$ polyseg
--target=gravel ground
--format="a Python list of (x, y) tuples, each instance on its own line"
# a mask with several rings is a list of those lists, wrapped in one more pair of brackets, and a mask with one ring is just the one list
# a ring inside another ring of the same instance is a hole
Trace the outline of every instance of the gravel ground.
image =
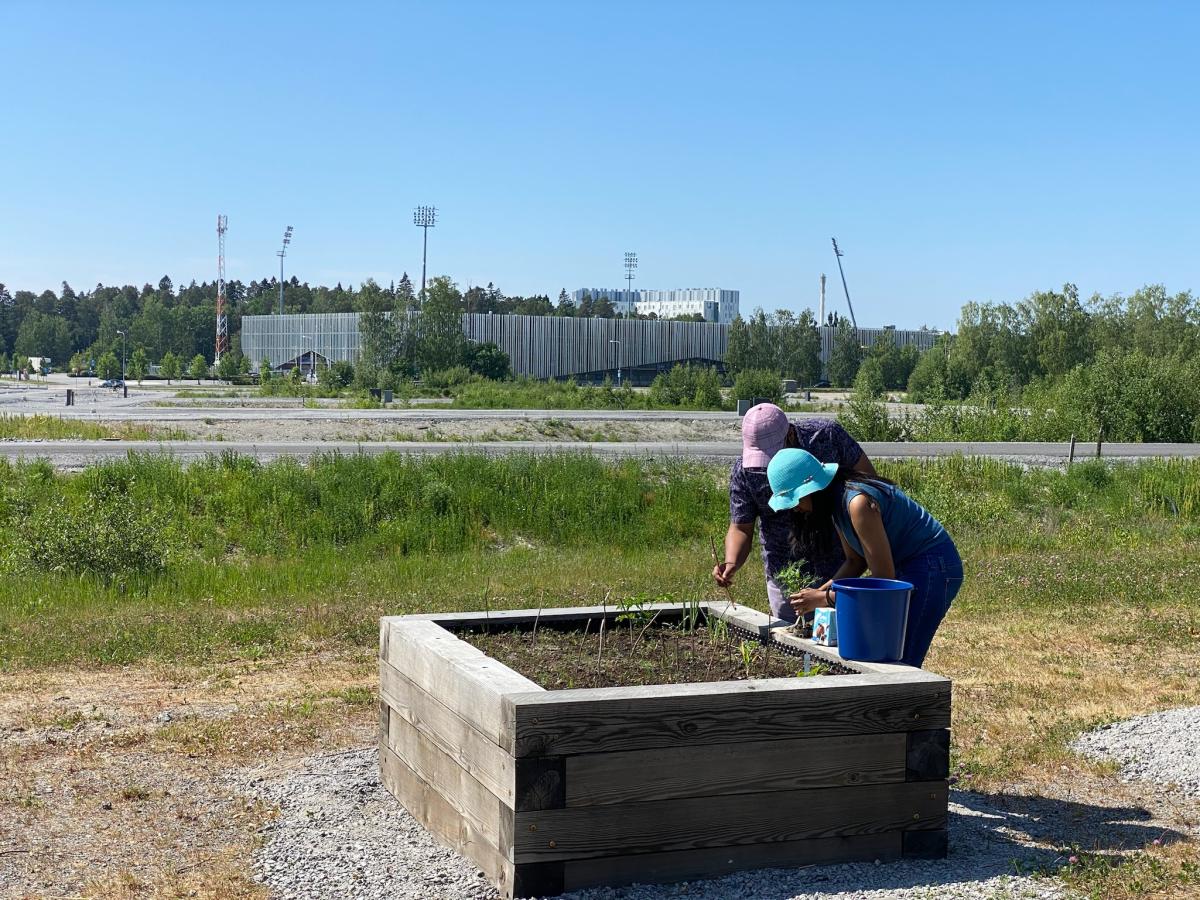
[(1121, 775), (1127, 781), (1147, 781), (1155, 790), (1170, 785), (1193, 800), (1200, 799), (1200, 707), (1185, 707), (1133, 718), (1103, 727), (1080, 737), (1075, 743), (1075, 749), (1091, 757), (1118, 761), (1121, 765)]
[[(474, 866), (435, 841), (380, 785), (374, 748), (306, 760), (299, 770), (280, 776), (252, 775), (242, 789), (280, 808), (279, 819), (263, 828), (266, 841), (255, 860), (255, 877), (270, 886), (273, 897), (382, 900), (490, 900), (498, 895)], [(939, 900), (953, 898), (1022, 898), (1048, 900), (1065, 896), (1056, 879), (1014, 874), (1017, 860), (1023, 872), (1062, 866), (1064, 835), (1055, 822), (1075, 833), (1081, 826), (1078, 812), (1054, 801), (1010, 795), (988, 796), (956, 790), (951, 793), (951, 856), (947, 860), (763, 870), (684, 884), (587, 890), (564, 895), (572, 900), (664, 900), (681, 897), (711, 900), (740, 897), (762, 900)], [(1123, 820), (1126, 810), (1100, 809), (1099, 819), (1119, 830), (1112, 840), (1127, 840), (1127, 828), (1141, 828)]]

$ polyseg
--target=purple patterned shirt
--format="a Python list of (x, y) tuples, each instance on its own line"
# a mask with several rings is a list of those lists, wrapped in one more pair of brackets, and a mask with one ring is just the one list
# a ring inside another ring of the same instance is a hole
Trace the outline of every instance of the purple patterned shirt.
[[(804, 531), (799, 533), (794, 555), (791, 541), (792, 511), (775, 512), (767, 505), (772, 494), (765, 468), (745, 469), (740, 458), (733, 465), (730, 478), (730, 521), (736, 524), (752, 524), (757, 521), (767, 579), (768, 595), (773, 615), (791, 621), (796, 617), (773, 576), (795, 559), (807, 560), (816, 580), (822, 582), (832, 576), (844, 561), (841, 545), (832, 529), (828, 534)], [(800, 419), (792, 421), (800, 446), (822, 461), (853, 467), (864, 453), (858, 443), (835, 421), (820, 419)]]

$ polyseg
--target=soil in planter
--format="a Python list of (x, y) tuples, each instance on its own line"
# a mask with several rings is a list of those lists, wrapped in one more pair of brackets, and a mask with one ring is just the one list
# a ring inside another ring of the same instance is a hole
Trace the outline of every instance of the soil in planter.
[[(782, 678), (803, 677), (803, 660), (774, 648), (770, 650), (756, 641), (745, 640), (728, 630), (703, 624), (691, 629), (679, 623), (649, 623), (635, 617), (632, 621), (605, 624), (602, 650), (599, 619), (579, 628), (541, 627), (535, 634), (529, 630), (461, 631), (459, 637), (546, 689), (562, 689), (725, 681), (752, 678)], [(809, 675), (830, 674), (824, 666), (814, 665)]]

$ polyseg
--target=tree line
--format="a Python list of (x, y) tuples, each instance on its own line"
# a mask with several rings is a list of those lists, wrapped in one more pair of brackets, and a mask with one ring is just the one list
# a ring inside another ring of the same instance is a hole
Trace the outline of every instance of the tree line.
[[(211, 364), (214, 355), (217, 283), (194, 281), (179, 287), (165, 274), (156, 284), (109, 286), (98, 284), (91, 290), (77, 292), (65, 281), (59, 291), (11, 290), (0, 282), (0, 368), (7, 372), (17, 358), (50, 357), (56, 369), (99, 373), (100, 360), (110, 353), (119, 361), (122, 350), (120, 331), (126, 332), (127, 363), (140, 349), (149, 363), (178, 360), (185, 373), (198, 355)], [(383, 287), (370, 278), (358, 286), (313, 286), (294, 277), (283, 282), (283, 304), (285, 313), (372, 313), (381, 310), (415, 310), (420, 307), (419, 291), (405, 272), (399, 281)], [(506, 296), (491, 282), (486, 287), (474, 286), (462, 293), (454, 286), (454, 301), (461, 312), (611, 318), (617, 315), (608, 299), (585, 297), (578, 305), (563, 288), (555, 305), (546, 295)], [(275, 313), (278, 309), (280, 281), (274, 276), (246, 283), (239, 280), (226, 281), (227, 308), (233, 371), (248, 368), (240, 359), (240, 324), (243, 316)], [(433, 279), (440, 284), (451, 283), (448, 279)]]

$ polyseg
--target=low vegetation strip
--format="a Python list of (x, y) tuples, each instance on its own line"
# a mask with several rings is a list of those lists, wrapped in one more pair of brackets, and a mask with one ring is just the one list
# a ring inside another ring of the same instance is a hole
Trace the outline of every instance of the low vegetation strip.
[(99, 423), (67, 419), (49, 415), (37, 415), (25, 416), (0, 413), (0, 440), (159, 440), (174, 439), (187, 436), (176, 431), (126, 422)]

